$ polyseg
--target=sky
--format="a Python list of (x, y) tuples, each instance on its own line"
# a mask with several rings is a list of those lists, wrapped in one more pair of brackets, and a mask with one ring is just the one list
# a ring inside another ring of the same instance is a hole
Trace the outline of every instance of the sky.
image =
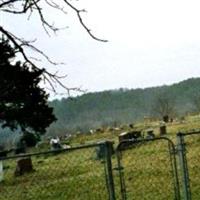
[[(80, 87), (88, 92), (91, 92), (122, 88), (142, 88), (175, 83), (193, 77), (200, 77), (200, 27), (199, 23), (200, 15), (200, 1), (196, 0), (130, 0), (123, 1), (113, 0), (78, 0), (80, 1), (69, 1), (79, 8), (87, 9), (87, 13), (82, 13), (82, 17), (86, 25), (91, 29), (93, 34), (98, 37), (103, 39), (107, 39), (108, 43), (99, 42), (92, 39), (81, 26), (74, 12), (69, 9), (67, 15), (62, 14), (50, 9), (44, 10), (48, 19), (55, 22), (59, 27), (68, 27), (54, 35), (52, 33), (50, 38), (42, 28), (37, 16), (33, 15), (29, 21), (22, 16), (16, 17), (14, 21), (12, 16), (7, 14), (1, 16), (1, 23), (9, 30), (19, 36), (28, 39), (38, 38), (34, 45), (42, 50), (55, 61), (66, 63), (58, 67), (52, 66), (46, 61), (40, 62), (39, 65), (44, 67), (53, 72), (58, 70), (61, 75), (67, 74), (66, 78), (62, 79), (62, 83), (70, 87)], [(62, 88), (57, 87), (58, 92), (64, 92)], [(28, 51), (31, 56), (35, 56), (34, 52)], [(51, 98), (57, 98), (60, 96), (55, 96), (51, 93)]]

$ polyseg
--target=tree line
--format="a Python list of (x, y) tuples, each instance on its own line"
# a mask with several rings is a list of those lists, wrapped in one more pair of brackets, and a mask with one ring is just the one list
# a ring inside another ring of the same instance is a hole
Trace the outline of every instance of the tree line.
[(54, 113), (58, 120), (50, 126), (47, 132), (48, 135), (63, 134), (70, 132), (87, 132), (91, 129), (95, 128), (113, 126), (119, 126), (126, 123), (132, 123), (141, 120), (146, 116), (161, 119), (164, 115), (168, 115), (173, 118), (182, 116), (188, 113), (200, 111), (200, 78), (193, 78), (168, 86), (155, 87), (143, 89), (124, 89), (114, 90), (84, 94), (84, 95), (73, 98), (63, 98), (60, 100), (55, 99), (48, 104), (54, 108)]
[[(132, 123), (143, 120), (146, 117), (156, 118), (160, 121), (164, 115), (168, 115), (173, 118), (176, 117), (181, 117), (188, 113), (196, 113), (200, 112), (200, 78), (192, 78), (181, 82), (167, 86), (155, 87), (143, 89), (122, 89), (99, 92), (89, 93), (73, 98), (63, 98), (59, 100), (57, 99), (49, 102), (49, 107), (53, 107), (53, 113), (57, 119), (57, 121), (53, 122), (47, 130), (46, 137), (57, 136), (61, 135), (72, 134), (77, 132), (86, 133), (91, 129), (113, 127), (117, 127), (121, 125)], [(18, 127), (13, 133), (9, 128), (1, 129), (1, 143), (12, 143), (20, 138), (21, 131)]]

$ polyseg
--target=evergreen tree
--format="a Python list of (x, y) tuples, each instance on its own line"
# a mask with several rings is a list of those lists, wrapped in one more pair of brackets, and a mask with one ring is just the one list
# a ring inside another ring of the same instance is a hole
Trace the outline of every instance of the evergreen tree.
[(8, 127), (13, 130), (20, 127), (24, 133), (31, 132), (42, 134), (45, 133), (47, 127), (56, 119), (53, 113), (53, 109), (47, 105), (48, 96), (44, 90), (39, 85), (43, 71), (35, 68), (32, 69), (30, 64), (18, 62), (15, 62), (16, 52), (17, 54), (17, 48), (11, 46), (8, 41), (4, 39), (0, 39), (0, 71), (1, 69), (0, 78), (0, 122), (3, 128)]

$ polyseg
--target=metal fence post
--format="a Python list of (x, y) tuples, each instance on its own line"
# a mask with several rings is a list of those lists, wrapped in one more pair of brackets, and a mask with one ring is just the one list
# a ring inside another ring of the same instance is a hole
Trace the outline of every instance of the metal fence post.
[(177, 151), (174, 144), (170, 139), (168, 142), (169, 153), (170, 155), (170, 160), (172, 172), (172, 176), (174, 177), (174, 186), (175, 200), (179, 200), (181, 199), (180, 196), (180, 187), (179, 180), (178, 176), (177, 163), (176, 157)]
[(121, 190), (122, 200), (127, 200), (126, 191), (126, 189), (124, 177), (124, 173), (123, 171), (124, 169), (121, 163), (121, 158), (122, 156), (119, 148), (117, 148), (116, 153), (117, 159), (117, 163), (118, 167), (117, 170), (119, 171), (120, 185)]
[(113, 148), (113, 142), (107, 141), (104, 143), (105, 147), (105, 157), (106, 155), (105, 159), (106, 163), (105, 162), (106, 170), (107, 174), (106, 175), (107, 182), (109, 195), (109, 200), (113, 200), (117, 199), (115, 197), (115, 190), (113, 177), (112, 168), (112, 160), (111, 160)]
[(3, 162), (4, 161), (0, 160), (0, 182), (2, 182), (4, 177), (3, 174), (4, 173), (3, 170), (4, 172), (3, 167)]
[(178, 133), (177, 136), (177, 147), (179, 159), (180, 168), (182, 177), (183, 185), (183, 196), (184, 200), (191, 200), (191, 195), (190, 184), (188, 168), (186, 155), (186, 151), (184, 139), (184, 135), (182, 133)]

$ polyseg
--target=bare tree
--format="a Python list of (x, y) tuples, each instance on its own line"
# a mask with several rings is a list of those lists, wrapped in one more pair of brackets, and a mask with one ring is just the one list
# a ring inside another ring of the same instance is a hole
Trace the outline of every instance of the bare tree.
[(166, 93), (161, 93), (159, 94), (155, 97), (154, 104), (152, 107), (152, 112), (153, 114), (158, 116), (160, 117), (169, 116), (173, 116), (175, 113), (175, 103), (174, 99), (170, 98), (170, 96)]
[[(76, 14), (79, 21), (81, 25), (89, 35), (92, 39), (102, 42), (107, 42), (107, 40), (101, 39), (95, 36), (87, 26), (82, 19), (81, 14), (87, 10), (83, 9), (79, 9), (74, 6), (69, 0), (0, 0), (0, 13), (4, 12), (9, 13), (15, 15), (28, 15), (30, 19), (34, 13), (38, 15), (43, 28), (49, 36), (51, 32), (55, 33), (61, 29), (52, 23), (47, 19), (46, 14), (43, 8), (48, 7), (55, 9), (59, 11), (65, 15), (67, 14), (66, 10), (69, 9), (73, 10)], [(34, 39), (33, 41), (29, 41), (18, 36), (3, 27), (3, 25), (0, 25), (0, 33), (9, 40), (14, 47), (17, 48), (17, 53), (21, 54), (26, 64), (30, 66), (30, 68), (43, 68), (43, 80), (49, 83), (53, 91), (56, 92), (54, 85), (55, 83), (58, 84), (64, 88), (69, 92), (71, 90), (79, 90), (79, 88), (70, 88), (62, 84), (60, 79), (66, 76), (60, 76), (56, 73), (51, 73), (46, 69), (42, 67), (35, 64), (34, 59), (29, 57), (26, 51), (26, 48), (30, 49), (41, 55), (50, 63), (54, 65), (58, 65), (58, 63), (54, 62), (40, 49), (33, 45)]]

